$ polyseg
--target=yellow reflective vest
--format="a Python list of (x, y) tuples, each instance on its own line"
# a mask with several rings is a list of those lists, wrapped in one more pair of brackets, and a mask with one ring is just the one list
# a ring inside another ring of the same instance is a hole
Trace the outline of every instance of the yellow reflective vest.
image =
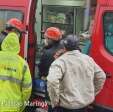
[(1, 47), (2, 50), (0, 52), (0, 112), (20, 112), (24, 109), (26, 105), (25, 105), (29, 98), (31, 94), (32, 84), (30, 71), (28, 65), (24, 59), (18, 55), (18, 54), (20, 50), (19, 40), (17, 34), (13, 32), (10, 32), (3, 41)]

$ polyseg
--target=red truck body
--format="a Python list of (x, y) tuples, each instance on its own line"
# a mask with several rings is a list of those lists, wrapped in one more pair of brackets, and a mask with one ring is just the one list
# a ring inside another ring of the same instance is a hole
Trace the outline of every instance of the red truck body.
[[(106, 82), (103, 89), (99, 95), (97, 95), (96, 100), (96, 105), (98, 109), (97, 108), (96, 112), (113, 112), (113, 54), (108, 51), (105, 44), (105, 39), (108, 37), (106, 36), (108, 32), (107, 31), (104, 25), (105, 25), (104, 16), (106, 15), (104, 14), (111, 13), (111, 15), (109, 14), (111, 16), (112, 16), (113, 10), (113, 0), (98, 0), (97, 5), (95, 18), (94, 23), (93, 31), (92, 35), (91, 42), (90, 54), (96, 62), (96, 63), (100, 65), (103, 70), (105, 71), (107, 79), (106, 78)], [(108, 22), (110, 21), (106, 22), (106, 24), (110, 23)], [(107, 18), (110, 19), (110, 18), (111, 17)], [(106, 17), (105, 19), (107, 19)]]

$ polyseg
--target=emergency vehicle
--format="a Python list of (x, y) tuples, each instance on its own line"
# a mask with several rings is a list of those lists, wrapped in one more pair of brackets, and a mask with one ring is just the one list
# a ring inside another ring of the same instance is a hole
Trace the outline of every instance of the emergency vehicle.
[[(113, 67), (112, 69), (113, 65), (113, 0), (97, 0), (97, 3), (95, 15), (93, 23), (93, 27), (90, 39), (90, 43), (89, 41), (87, 41), (87, 45), (83, 48), (86, 48), (82, 51), (84, 51), (92, 57), (96, 62), (102, 68), (106, 74), (106, 81), (104, 87), (101, 92), (97, 95), (94, 104), (95, 104), (94, 109), (95, 112), (113, 112)], [(94, 110), (90, 111), (92, 112)]]
[(107, 77), (105, 85), (103, 89), (99, 95), (98, 94), (95, 101), (96, 105), (96, 112), (113, 112), (113, 0), (98, 0), (96, 9), (96, 13), (95, 16), (93, 29), (91, 37), (91, 44), (89, 52), (90, 56), (96, 61), (96, 63), (100, 65), (105, 72)]
[[(94, 59), (103, 69), (106, 73), (106, 77), (107, 77), (105, 85), (103, 89), (99, 95), (97, 95), (95, 102), (95, 112), (113, 112), (113, 68), (113, 0), (98, 0), (97, 2), (96, 15), (95, 13), (94, 25), (91, 37), (91, 44), (89, 49), (89, 53)], [(23, 21), (23, 22), (26, 27), (26, 34), (24, 34), (22, 39), (21, 42), (21, 50), (20, 55), (22, 56), (28, 61), (32, 75), (34, 74), (35, 68), (35, 60), (36, 42), (38, 38), (36, 40), (36, 36), (34, 28), (35, 20), (35, 16), (36, 6), (37, 0), (0, 0), (0, 32), (4, 27), (5, 22), (11, 18), (17, 18)]]
[(94, 109), (95, 107), (95, 112), (113, 112), (113, 0), (98, 0), (97, 3), (96, 12), (94, 20), (92, 32), (91, 39), (91, 44), (89, 50), (89, 55), (95, 60), (97, 64), (99, 64), (104, 71), (105, 71), (107, 79), (106, 80), (104, 87), (100, 93), (96, 96), (96, 99), (94, 103), (95, 104)]

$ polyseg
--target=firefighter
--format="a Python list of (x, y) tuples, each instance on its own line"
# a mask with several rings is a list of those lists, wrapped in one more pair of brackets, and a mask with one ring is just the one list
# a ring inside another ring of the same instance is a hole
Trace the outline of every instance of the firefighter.
[[(13, 31), (13, 32), (16, 32), (16, 34), (18, 35), (19, 38), (19, 42), (21, 39), (20, 39), (22, 35), (22, 33), (25, 33), (25, 31), (23, 31), (24, 27), (20, 20), (16, 19), (16, 18), (11, 18), (9, 21), (7, 21), (6, 25), (5, 25), (5, 29), (3, 31), (1, 31), (1, 33), (0, 33), (0, 46), (5, 37), (5, 38), (9, 32), (12, 32)], [(1, 46), (0, 47), (1, 47)]]
[(2, 39), (0, 55), (0, 112), (22, 112), (25, 107), (25, 105), (27, 102), (31, 94), (32, 84), (30, 71), (27, 63), (23, 58), (18, 55), (19, 51), (20, 51), (20, 47), (19, 40), (20, 36), (24, 30), (24, 27), (21, 21), (15, 18), (12, 18), (7, 22), (5, 31), (6, 37), (3, 39)]
[(105, 80), (106, 76), (102, 69), (96, 64), (92, 58), (87, 55), (81, 53), (78, 49), (78, 43), (75, 38), (71, 36), (72, 37), (67, 37), (64, 41), (64, 45), (67, 52), (63, 55), (53, 62), (50, 68), (49, 73), (47, 77), (47, 80), (48, 90), (51, 102), (53, 109), (54, 107), (53, 112), (85, 112), (86, 107), (94, 101), (95, 97), (95, 95), (97, 95), (103, 87)]
[(39, 65), (38, 68), (39, 66), (39, 73), (41, 78), (42, 76), (42, 78), (47, 76), (48, 75), (48, 71), (50, 66), (52, 62), (62, 54), (64, 53), (64, 47), (61, 43), (60, 45), (60, 41), (62, 38), (62, 34), (60, 30), (61, 29), (59, 29), (55, 27), (51, 27), (47, 28), (47, 29), (44, 34), (45, 40), (45, 47), (42, 54)]

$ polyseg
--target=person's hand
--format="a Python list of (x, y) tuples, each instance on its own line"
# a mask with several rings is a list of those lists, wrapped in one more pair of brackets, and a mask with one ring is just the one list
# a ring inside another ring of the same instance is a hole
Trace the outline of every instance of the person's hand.
[(47, 77), (46, 76), (42, 76), (41, 79), (46, 81), (47, 79)]
[(59, 102), (55, 103), (55, 107), (59, 107), (60, 105), (60, 99)]

